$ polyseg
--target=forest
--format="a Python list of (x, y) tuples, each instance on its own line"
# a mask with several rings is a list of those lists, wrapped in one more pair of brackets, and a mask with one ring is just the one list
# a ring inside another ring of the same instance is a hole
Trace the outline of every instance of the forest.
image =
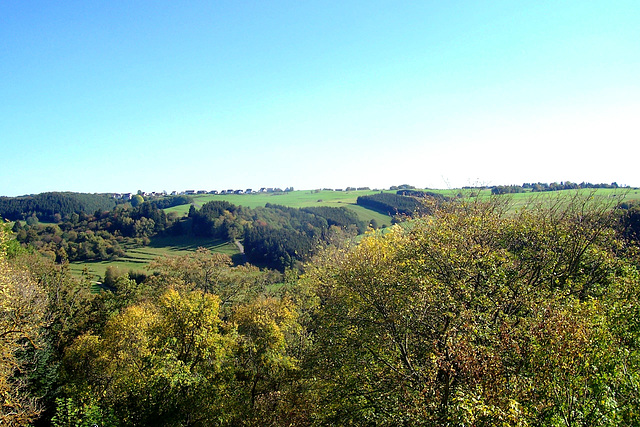
[[(397, 194), (381, 193), (368, 196), (359, 196), (357, 199), (357, 204), (382, 213), (393, 216), (402, 215), (412, 216), (416, 211), (421, 212), (426, 206), (414, 197), (405, 196), (406, 191), (398, 191)], [(414, 196), (418, 193), (414, 191), (410, 194)], [(421, 197), (425, 193), (419, 193)]]
[[(275, 204), (253, 209), (216, 201), (191, 210), (185, 219), (174, 218), (150, 203), (93, 214), (76, 215), (52, 227), (48, 250), (36, 247), (46, 238), (22, 225), (0, 232), (0, 397), (0, 425), (104, 426), (369, 425), (531, 426), (632, 425), (640, 424), (640, 272), (640, 206), (578, 192), (572, 195), (535, 201), (514, 211), (508, 198), (414, 199), (422, 208), (401, 224), (376, 231), (343, 208), (290, 208)], [(160, 257), (153, 262), (144, 278), (110, 272), (108, 289), (92, 290), (89, 277), (72, 276), (62, 250), (74, 253), (70, 243), (93, 236), (108, 241), (112, 239), (143, 239), (157, 233), (191, 233), (243, 238), (250, 264), (234, 265), (228, 256), (202, 249), (186, 255)], [(252, 252), (280, 255), (280, 259), (262, 259)]]
[(108, 211), (116, 206), (116, 202), (112, 197), (105, 194), (97, 194), (61, 192), (51, 192), (34, 195), (17, 197), (0, 197), (0, 217), (4, 219), (12, 221), (17, 220), (25, 220), (31, 216), (43, 221), (52, 222), (60, 221), (64, 217), (82, 212)]
[(351, 236), (363, 233), (369, 225), (358, 219), (357, 215), (346, 208), (325, 206), (301, 208), (291, 208), (279, 205), (268, 204), (261, 208), (248, 208), (234, 205), (225, 201), (206, 202), (199, 210), (191, 204), (188, 216), (183, 218), (173, 214), (166, 214), (162, 207), (170, 207), (171, 202), (159, 201), (145, 201), (135, 207), (128, 205), (118, 205), (110, 211), (97, 210), (90, 214), (73, 212), (57, 223), (46, 224), (30, 221), (14, 221), (12, 228), (18, 242), (38, 251), (56, 262), (110, 260), (123, 256), (125, 245), (147, 245), (152, 237), (165, 235), (178, 236), (193, 236), (234, 240), (242, 238), (249, 261), (282, 271), (286, 268), (298, 268), (321, 247), (327, 245), (334, 235), (347, 233)]

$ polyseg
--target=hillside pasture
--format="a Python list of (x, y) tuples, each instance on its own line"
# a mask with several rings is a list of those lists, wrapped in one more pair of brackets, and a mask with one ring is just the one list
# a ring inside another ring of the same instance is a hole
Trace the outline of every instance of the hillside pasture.
[(239, 206), (244, 206), (252, 208), (265, 206), (268, 203), (281, 205), (296, 208), (316, 206), (340, 206), (343, 204), (355, 204), (358, 196), (378, 193), (374, 190), (348, 191), (301, 190), (297, 191), (278, 193), (263, 193), (241, 194), (210, 195), (194, 196), (194, 203), (202, 204), (214, 200), (224, 200)]
[(608, 205), (614, 206), (618, 203), (627, 202), (640, 202), (640, 190), (632, 188), (620, 188), (616, 189), (589, 189), (550, 191), (542, 192), (530, 192), (506, 194), (493, 197), (487, 189), (480, 194), (481, 198), (488, 198), (492, 197), (505, 198), (510, 200), (510, 210), (516, 210), (528, 205), (540, 204), (547, 207), (551, 204), (564, 200), (567, 201), (576, 195), (593, 196), (607, 202)]
[(206, 248), (212, 251), (229, 255), (235, 262), (240, 262), (240, 252), (234, 243), (225, 240), (190, 237), (161, 237), (153, 238), (148, 246), (130, 246), (125, 249), (125, 255), (114, 260), (90, 262), (75, 262), (70, 264), (71, 271), (77, 275), (81, 274), (85, 266), (88, 268), (89, 272), (94, 280), (101, 280), (108, 266), (113, 267), (125, 272), (132, 271), (148, 273), (147, 267), (150, 262), (157, 257), (183, 255), (194, 251), (200, 247)]
[(498, 195), (493, 195), (490, 189), (468, 189), (426, 190), (428, 191), (444, 195), (452, 198), (459, 197), (471, 199), (477, 197), (482, 200), (487, 200), (492, 197), (507, 199), (510, 201), (510, 209), (515, 210), (527, 205), (537, 204), (541, 204), (545, 206), (560, 199), (567, 199), (575, 195), (590, 195), (604, 199), (608, 199), (612, 202), (616, 201), (623, 202), (640, 202), (640, 188), (626, 188), (572, 189), (552, 191), (533, 192), (529, 190), (521, 193), (513, 193)]
[[(212, 200), (224, 200), (234, 204), (253, 208), (262, 207), (268, 203), (298, 208), (319, 206), (342, 207), (348, 208), (357, 214), (359, 219), (368, 222), (374, 218), (379, 226), (390, 226), (391, 217), (355, 204), (358, 196), (376, 194), (380, 191), (319, 191), (313, 190), (281, 193), (268, 193), (216, 195), (202, 195), (194, 196), (194, 204), (197, 208)], [(217, 252), (226, 253), (239, 262), (240, 254), (237, 247), (231, 242), (220, 240), (180, 236), (182, 237), (154, 237), (148, 246), (130, 246), (125, 248), (125, 256), (114, 260), (95, 262), (79, 262), (70, 264), (71, 270), (79, 275), (86, 266), (92, 276), (98, 280), (102, 278), (107, 267), (112, 266), (124, 271), (131, 270), (145, 272), (150, 261), (157, 257), (167, 255), (182, 255), (201, 247), (205, 247)], [(617, 202), (640, 202), (640, 188), (619, 188), (617, 189), (590, 189), (516, 193), (493, 196), (490, 190), (466, 189), (427, 190), (451, 197), (455, 197), (488, 199), (492, 197), (503, 198), (507, 201), (509, 210), (516, 211), (528, 205), (548, 206), (562, 199), (568, 200), (574, 194), (588, 194), (600, 197), (614, 206)], [(175, 212), (180, 216), (188, 214), (190, 205), (183, 205), (165, 209), (166, 213)]]
[[(263, 207), (268, 203), (281, 205), (296, 208), (321, 206), (344, 207), (354, 211), (361, 220), (369, 222), (372, 218), (376, 220), (380, 226), (391, 224), (391, 217), (356, 205), (356, 201), (358, 196), (375, 194), (381, 192), (373, 190), (349, 191), (301, 190), (282, 193), (266, 193), (211, 195), (199, 195), (193, 196), (194, 204), (197, 208), (210, 201), (226, 201), (235, 205), (252, 208)], [(187, 215), (191, 205), (183, 205), (165, 209), (166, 213), (174, 212), (181, 216)]]
[[(194, 204), (197, 208), (210, 201), (223, 200), (238, 206), (243, 206), (251, 208), (263, 207), (268, 203), (282, 205), (295, 208), (319, 206), (344, 207), (353, 210), (362, 221), (369, 221), (374, 218), (380, 226), (391, 224), (391, 217), (357, 205), (356, 201), (358, 196), (377, 194), (381, 190), (342, 191), (311, 190), (300, 190), (291, 192), (277, 193), (270, 193), (198, 195), (193, 196)], [(640, 201), (640, 190), (636, 188), (620, 188), (616, 189), (596, 189), (566, 190), (542, 192), (533, 192), (515, 193), (496, 196), (511, 199), (511, 209), (518, 209), (528, 204), (549, 201), (578, 192), (588, 194), (592, 192), (596, 195), (608, 198), (616, 198), (627, 201)], [(482, 189), (469, 188), (465, 189), (430, 189), (424, 190), (453, 198), (458, 197), (469, 198), (478, 197), (482, 199), (493, 197), (490, 189)], [(181, 205), (165, 209), (166, 213), (174, 212), (180, 216), (186, 216), (191, 205)], [(384, 190), (385, 193), (395, 193), (396, 191)]]

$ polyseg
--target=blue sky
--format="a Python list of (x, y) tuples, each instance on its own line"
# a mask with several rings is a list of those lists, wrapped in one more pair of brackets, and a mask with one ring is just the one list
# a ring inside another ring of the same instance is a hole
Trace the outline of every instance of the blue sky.
[(0, 7), (0, 195), (10, 196), (47, 191), (113, 192), (272, 187), (318, 188), (356, 186), (385, 187), (407, 183), (420, 187), (443, 188), (477, 184), (500, 185), (537, 181), (612, 182), (640, 187), (640, 20), (640, 1), (425, 1), (409, 2), (373, 1), (336, 2), (162, 1), (2, 1)]

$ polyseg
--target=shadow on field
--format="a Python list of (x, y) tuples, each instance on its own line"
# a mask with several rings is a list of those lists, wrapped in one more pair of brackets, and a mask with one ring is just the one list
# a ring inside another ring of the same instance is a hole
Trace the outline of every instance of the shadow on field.
[(172, 251), (182, 251), (186, 250), (188, 251), (195, 250), (201, 247), (207, 248), (213, 250), (218, 247), (223, 246), (229, 243), (228, 241), (221, 239), (215, 239), (195, 237), (189, 237), (181, 236), (179, 237), (160, 237), (151, 239), (151, 240), (148, 246), (155, 249), (163, 248)]

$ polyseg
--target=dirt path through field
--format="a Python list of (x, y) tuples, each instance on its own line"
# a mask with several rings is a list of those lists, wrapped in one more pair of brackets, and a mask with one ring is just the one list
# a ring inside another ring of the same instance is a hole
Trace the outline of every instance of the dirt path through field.
[(236, 240), (234, 240), (234, 243), (237, 247), (241, 255), (242, 255), (243, 263), (248, 263), (248, 261), (246, 255), (244, 251), (244, 247), (240, 241)]

